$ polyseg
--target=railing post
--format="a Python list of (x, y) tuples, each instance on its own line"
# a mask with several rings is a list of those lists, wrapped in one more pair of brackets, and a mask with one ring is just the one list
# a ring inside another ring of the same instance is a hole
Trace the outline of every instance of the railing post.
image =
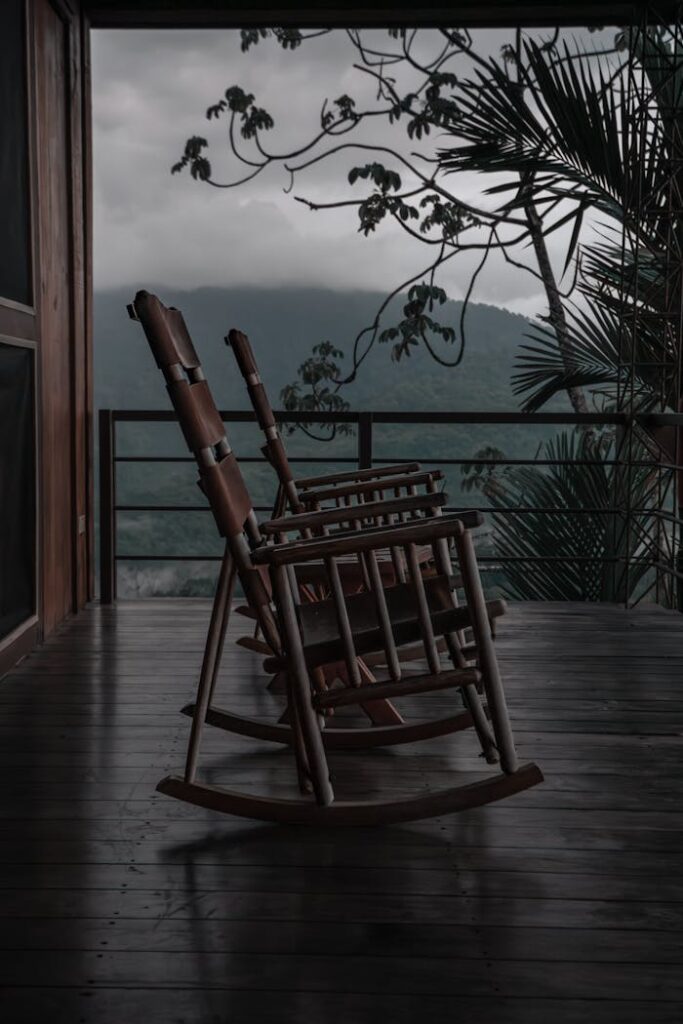
[(109, 409), (101, 409), (99, 413), (99, 469), (100, 485), (99, 490), (100, 506), (99, 510), (100, 528), (100, 599), (102, 604), (111, 604), (116, 598), (115, 522), (115, 429), (113, 411)]
[(615, 509), (620, 510), (609, 516), (611, 527), (608, 535), (610, 542), (607, 554), (611, 551), (616, 561), (605, 564), (605, 574), (610, 573), (612, 578), (611, 588), (616, 603), (629, 607), (630, 555), (630, 519), (629, 466), (630, 438), (628, 432), (632, 428), (626, 423), (615, 426), (614, 468), (610, 504)]
[(368, 469), (372, 467), (373, 415), (371, 412), (360, 412), (358, 415), (358, 464), (360, 469)]

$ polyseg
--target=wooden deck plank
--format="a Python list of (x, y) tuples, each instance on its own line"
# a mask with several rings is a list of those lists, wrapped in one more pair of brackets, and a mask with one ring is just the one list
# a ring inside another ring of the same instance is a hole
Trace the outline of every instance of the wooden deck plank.
[(241, 992), (207, 989), (149, 989), (98, 986), (91, 984), (78, 989), (48, 988), (37, 990), (9, 988), (0, 993), (0, 1012), (12, 1011), (12, 1024), (33, 1024), (40, 1020), (105, 1024), (119, 1024), (123, 1021), (143, 1021), (147, 1024), (227, 1024), (256, 1021), (260, 1024), (313, 1021), (328, 1024), (376, 1024), (380, 1013), (396, 1024), (411, 1024), (424, 1019), (436, 1021), (457, 1020), (458, 1024), (480, 1024), (484, 1021), (499, 1024), (570, 1024), (659, 1024), (680, 1024), (680, 1006), (673, 1002), (552, 999), (501, 998), (491, 984), (491, 994), (483, 998), (397, 995), (391, 992), (363, 995), (342, 990), (334, 993), (312, 992), (305, 988), (298, 992), (276, 993), (250, 990)]
[[(520, 753), (539, 762), (548, 782), (499, 805), (415, 825), (332, 834), (329, 830), (279, 828), (219, 817), (154, 794), (157, 778), (182, 766), (189, 721), (177, 712), (193, 692), (207, 621), (207, 605), (202, 601), (158, 600), (87, 609), (0, 683), (0, 1018), (15, 1024), (85, 1021), (89, 1024), (250, 1021), (405, 1022), (456, 1017), (458, 1024), (613, 1024), (678, 1024), (683, 1016), (683, 884), (680, 868), (683, 839), (683, 616), (650, 606), (628, 611), (610, 606), (552, 604), (515, 606), (500, 624), (498, 646)], [(409, 748), (333, 759), (339, 785), (360, 791), (412, 792), (453, 777), (475, 778), (480, 766), (473, 737), (465, 735)], [(289, 753), (207, 729), (204, 764), (212, 781), (291, 793), (295, 782)], [(279, 699), (265, 691), (259, 658), (229, 642), (219, 685), (222, 703), (257, 716), (276, 717)], [(444, 713), (454, 705), (448, 697), (403, 700), (406, 718)], [(233, 638), (246, 628), (238, 618), (231, 627)]]

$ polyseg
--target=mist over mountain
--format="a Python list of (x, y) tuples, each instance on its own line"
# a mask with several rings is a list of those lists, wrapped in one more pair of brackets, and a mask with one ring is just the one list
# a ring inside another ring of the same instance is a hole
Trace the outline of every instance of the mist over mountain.
[[(328, 340), (347, 353), (341, 365), (349, 367), (352, 341), (361, 328), (372, 322), (384, 295), (365, 292), (339, 292), (312, 288), (243, 289), (204, 288), (191, 291), (157, 289), (164, 302), (182, 309), (219, 407), (238, 410), (250, 408), (244, 382), (223, 339), (232, 326), (249, 334), (273, 407), (280, 407), (280, 388), (296, 379), (297, 369), (317, 342)], [(510, 386), (516, 352), (530, 326), (525, 318), (493, 306), (472, 304), (467, 314), (465, 355), (457, 369), (439, 366), (422, 347), (398, 363), (391, 361), (391, 344), (377, 344), (360, 369), (357, 380), (341, 392), (354, 410), (449, 411), (512, 411), (520, 408)], [(210, 515), (202, 511), (167, 513), (157, 511), (118, 513), (118, 548), (125, 554), (177, 554), (197, 556), (197, 562), (127, 561), (119, 565), (119, 592), (123, 595), (211, 593), (216, 567), (199, 556), (220, 554), (221, 546)], [(553, 429), (534, 426), (374, 424), (373, 458), (394, 461), (413, 459), (442, 466), (451, 503), (458, 507), (488, 504), (483, 494), (464, 490), (460, 466), (445, 466), (440, 460), (471, 458), (486, 445), (501, 449), (509, 458), (533, 457)], [(129, 290), (97, 292), (94, 310), (96, 408), (171, 409), (164, 385), (140, 326), (128, 318), (125, 305), (134, 297)], [(199, 504), (194, 465), (187, 463), (120, 462), (117, 468), (117, 496), (120, 503), (134, 505)], [(124, 455), (188, 456), (176, 424), (123, 423), (117, 429), (117, 453)], [(347, 468), (339, 459), (357, 457), (357, 439), (352, 433), (322, 444), (297, 431), (285, 439), (291, 457), (325, 460), (317, 466), (297, 464), (301, 475)], [(246, 461), (241, 465), (260, 517), (266, 517), (277, 491), (274, 473), (267, 463)], [(227, 424), (229, 440), (239, 458), (258, 458), (262, 437), (255, 424)], [(442, 323), (455, 327), (459, 338), (460, 302), (449, 302), (434, 315)], [(402, 299), (398, 298), (383, 317), (383, 328), (401, 320)], [(454, 358), (458, 347), (440, 345), (442, 358)], [(567, 409), (565, 401), (559, 398), (548, 408)]]
[[(247, 396), (231, 355), (222, 340), (232, 326), (249, 334), (272, 404), (278, 407), (280, 389), (295, 378), (297, 369), (316, 343), (328, 339), (347, 354), (341, 365), (349, 367), (352, 341), (360, 329), (372, 321), (384, 295), (370, 292), (340, 292), (312, 288), (251, 289), (241, 288), (205, 288), (183, 292), (170, 289), (159, 293), (164, 302), (182, 309), (218, 403), (227, 408), (247, 408)], [(466, 320), (466, 351), (461, 365), (451, 370), (436, 363), (422, 347), (398, 363), (391, 361), (391, 344), (376, 344), (353, 384), (342, 391), (353, 409), (414, 409), (509, 410), (519, 407), (509, 385), (515, 353), (529, 325), (527, 319), (494, 306), (471, 303)], [(128, 319), (125, 306), (133, 297), (129, 290), (99, 292), (95, 298), (96, 400), (99, 406), (164, 408), (168, 401), (139, 326)], [(450, 302), (435, 310), (434, 317), (455, 328), (459, 338), (460, 302)], [(384, 327), (400, 320), (402, 303), (399, 297), (382, 318)], [(437, 350), (444, 359), (453, 358), (458, 348), (441, 344)]]

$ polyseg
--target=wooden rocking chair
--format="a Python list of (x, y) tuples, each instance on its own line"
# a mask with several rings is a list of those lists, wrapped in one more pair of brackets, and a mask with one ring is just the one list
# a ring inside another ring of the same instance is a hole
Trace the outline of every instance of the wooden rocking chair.
[[(536, 784), (542, 777), (536, 765), (518, 766), (489, 624), (493, 610), (484, 600), (469, 532), (459, 517), (434, 517), (410, 523), (268, 545), (263, 544), (247, 490), (180, 313), (164, 307), (156, 297), (140, 291), (134, 302), (134, 314), (140, 319), (167, 386), (189, 448), (197, 458), (200, 480), (226, 547), (213, 608), (193, 718), (185, 774), (164, 779), (157, 789), (189, 802), (243, 816), (281, 822), (357, 824), (404, 821), (483, 804)], [(209, 714), (236, 574), (252, 607), (258, 609), (260, 628), (286, 675), (291, 724), (273, 725), (235, 715), (220, 725), (237, 733), (288, 744), (294, 751), (301, 791), (314, 796), (291, 800), (255, 796), (197, 782), (196, 776), (201, 734)], [(401, 801), (353, 803), (335, 803), (326, 760), (326, 748), (359, 748), (444, 734), (474, 725), (487, 761), (501, 760), (502, 774), (468, 785)], [(458, 687), (468, 710), (443, 721), (368, 728), (326, 728), (326, 714), (336, 707), (449, 688)], [(300, 606), (292, 567), (321, 559), (327, 568), (331, 599)], [(391, 546), (402, 546), (411, 581), (386, 591), (377, 569), (376, 553)], [(354, 554), (366, 560), (371, 588), (360, 595), (345, 595), (339, 579), (339, 559)], [(422, 641), (429, 674), (403, 678), (396, 653), (402, 644)], [(390, 679), (364, 687), (359, 670), (360, 655), (384, 647)], [(452, 541), (457, 545), (468, 606), (457, 608), (451, 590), (452, 572), (446, 546)], [(337, 689), (321, 686), (320, 667), (336, 660), (344, 661), (349, 685)], [(465, 626), (473, 627), (480, 669), (468, 668), (458, 637)], [(425, 582), (417, 564), (417, 546), (430, 543), (439, 575)], [(452, 667), (443, 670), (436, 645), (438, 635), (446, 640)], [(476, 689), (483, 686), (491, 720), (490, 725)]]
[[(129, 308), (130, 316), (142, 323), (157, 363), (162, 369), (189, 448), (201, 467), (208, 456), (200, 444), (208, 436), (215, 437), (223, 452), (230, 452), (223, 425), (210, 393), (198, 358), (180, 311), (164, 307), (157, 297), (141, 291)], [(325, 742), (341, 747), (392, 745), (448, 733), (472, 724), (467, 714), (416, 724), (407, 724), (390, 701), (374, 699), (370, 694), (361, 706), (375, 728), (362, 730), (327, 730)], [(241, 638), (236, 642), (267, 656), (266, 669), (274, 672), (271, 689), (284, 689), (286, 674), (277, 656), (281, 646), (278, 628), (267, 605), (271, 594), (255, 584), (254, 568), (247, 565), (241, 580), (248, 603), (246, 609), (253, 618), (263, 639)], [(357, 529), (358, 510), (345, 507), (281, 518), (259, 526), (252, 509), (247, 525), (251, 547), (264, 543), (261, 531), (281, 538), (291, 532), (309, 535), (309, 526), (324, 531), (336, 524), (343, 528), (351, 516)], [(226, 547), (210, 625), (204, 670), (211, 673), (215, 683), (229, 618), (236, 562), (231, 577), (225, 566), (233, 557)], [(205, 720), (218, 728), (284, 743), (291, 742), (288, 708), (276, 726), (238, 717), (222, 709), (210, 706)], [(442, 494), (403, 497), (382, 505), (385, 516), (431, 513), (448, 498)], [(340, 659), (320, 668), (318, 674), (320, 686), (326, 686), (338, 679), (347, 680), (345, 665)], [(358, 658), (358, 669), (367, 685), (375, 682), (367, 658)], [(504, 602), (495, 601), (488, 604), (491, 621), (504, 612)], [(307, 562), (292, 569), (299, 586), (306, 577)], [(199, 388), (188, 391), (175, 385), (187, 375)], [(470, 528), (481, 524), (481, 516), (470, 513), (463, 521)], [(197, 425), (203, 423), (204, 405), (209, 409), (209, 422), (200, 429)], [(195, 704), (187, 704), (181, 712), (194, 716)], [(407, 658), (419, 656), (420, 652), (408, 647)], [(465, 651), (471, 658), (477, 655), (473, 644)], [(205, 490), (201, 474), (199, 484)]]
[[(324, 502), (334, 502), (337, 506), (383, 500), (388, 495), (397, 497), (404, 493), (415, 496), (423, 486), (427, 493), (435, 493), (443, 476), (442, 471), (434, 469), (423, 471), (418, 462), (408, 462), (395, 465), (353, 470), (295, 479), (289, 459), (248, 337), (241, 331), (232, 328), (225, 340), (234, 355), (239, 369), (245, 381), (250, 400), (266, 442), (262, 451), (275, 470), (278, 478), (279, 486), (273, 513), (274, 518), (283, 514), (287, 506), (293, 514), (319, 508)], [(381, 518), (377, 512), (377, 525), (381, 525)]]
[[(292, 514), (299, 515), (303, 536), (311, 536), (316, 524), (301, 515), (333, 502), (337, 508), (355, 508), (357, 516), (349, 514), (348, 527), (388, 524), (396, 517), (405, 522), (411, 515), (410, 502), (398, 509), (390, 502), (403, 495), (415, 497), (420, 491), (433, 497), (433, 511), (439, 515), (446, 495), (438, 488), (444, 474), (438, 469), (424, 471), (416, 461), (387, 466), (358, 469), (296, 479), (248, 337), (243, 332), (233, 328), (225, 339), (235, 358), (265, 440), (262, 452), (275, 470), (278, 480), (278, 488), (273, 514), (275, 518), (282, 516), (288, 507)], [(378, 553), (377, 562), (382, 580), (388, 585), (405, 582), (408, 570), (402, 560), (400, 547)], [(324, 586), (325, 570), (324, 565), (298, 566), (303, 599), (317, 599), (326, 593)], [(367, 587), (367, 573), (363, 559), (347, 559), (338, 567), (345, 592), (354, 593)], [(434, 574), (429, 546), (418, 550), (418, 558), (424, 574)], [(237, 642), (245, 647), (267, 653), (263, 642), (253, 637), (241, 637)], [(364, 658), (367, 670), (384, 661), (382, 653)], [(401, 660), (411, 660), (418, 650), (403, 649), (400, 654)], [(323, 518), (316, 521), (324, 531), (330, 520)], [(251, 611), (243, 606), (237, 612), (249, 615)], [(419, 508), (428, 508), (420, 502)]]

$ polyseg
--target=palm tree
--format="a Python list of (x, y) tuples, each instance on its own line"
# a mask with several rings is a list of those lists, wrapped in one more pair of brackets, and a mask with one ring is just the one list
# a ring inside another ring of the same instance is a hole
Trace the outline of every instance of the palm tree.
[[(617, 42), (626, 59), (618, 66), (565, 45), (561, 52), (527, 40), (516, 80), (495, 60), (460, 87), (457, 144), (441, 151), (441, 166), (447, 170), (514, 173), (515, 181), (488, 190), (502, 197), (504, 211), (560, 208), (555, 223), (543, 228), (545, 234), (563, 225), (572, 224), (566, 268), (574, 261), (579, 302), (560, 301), (557, 287), (549, 297), (548, 325), (536, 325), (521, 352), (513, 385), (527, 412), (539, 409), (558, 392), (575, 394), (589, 388), (594, 402), (607, 410), (621, 412), (678, 409), (679, 389), (683, 166), (683, 65), (678, 43), (663, 29), (622, 33)], [(655, 502), (659, 455), (654, 439), (637, 431), (629, 441), (628, 466), (615, 453), (616, 439), (596, 436), (579, 440), (568, 434), (547, 443), (543, 459), (562, 456), (562, 463), (549, 473), (533, 467), (515, 472), (502, 494), (495, 495), (498, 554), (532, 559), (507, 567), (508, 587), (516, 596), (614, 599), (632, 596), (643, 584), (644, 571), (615, 572), (613, 566), (645, 566), (654, 545), (662, 543), (661, 526), (652, 531), (649, 517), (628, 512)], [(600, 238), (581, 245), (584, 216), (589, 209), (599, 220)], [(554, 507), (581, 515), (534, 513), (535, 506)], [(625, 517), (608, 514), (619, 496), (624, 499)], [(512, 507), (527, 507), (521, 515), (503, 514)], [(545, 276), (546, 293), (555, 284)]]

